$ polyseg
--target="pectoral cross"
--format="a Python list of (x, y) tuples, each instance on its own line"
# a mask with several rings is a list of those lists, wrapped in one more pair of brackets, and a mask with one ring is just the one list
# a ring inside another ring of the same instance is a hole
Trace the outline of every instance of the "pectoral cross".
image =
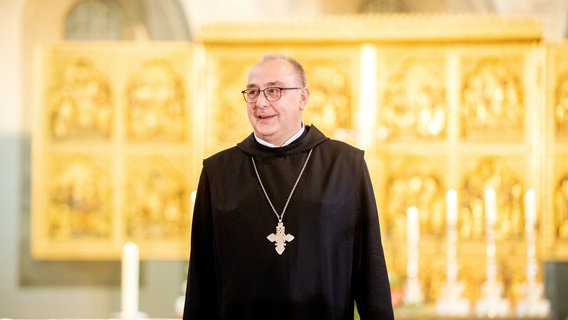
[(278, 224), (276, 227), (276, 233), (271, 233), (271, 234), (267, 236), (267, 238), (270, 242), (274, 242), (276, 247), (275, 248), (276, 252), (280, 255), (284, 252), (286, 244), (286, 241), (291, 242), (294, 238), (294, 236), (290, 234), (285, 234), (285, 228), (283, 224), (283, 222), (278, 222)]

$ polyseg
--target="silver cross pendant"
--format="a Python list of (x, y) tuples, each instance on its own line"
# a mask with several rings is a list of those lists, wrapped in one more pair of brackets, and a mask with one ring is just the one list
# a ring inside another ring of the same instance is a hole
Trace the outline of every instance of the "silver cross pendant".
[(285, 228), (283, 224), (283, 222), (278, 222), (277, 226), (276, 227), (276, 233), (272, 233), (266, 237), (268, 240), (275, 243), (275, 248), (276, 252), (280, 255), (284, 252), (286, 244), (286, 242), (291, 242), (294, 238), (294, 236), (290, 234), (286, 234), (285, 232)]

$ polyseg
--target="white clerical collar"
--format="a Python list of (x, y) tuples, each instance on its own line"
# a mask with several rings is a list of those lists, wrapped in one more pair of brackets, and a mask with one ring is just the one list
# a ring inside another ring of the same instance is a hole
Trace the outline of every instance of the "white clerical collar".
[(302, 125), (300, 130), (293, 136), (289, 139), (284, 142), (281, 146), (278, 146), (268, 142), (261, 139), (254, 132), (254, 136), (257, 141), (261, 144), (268, 147), (272, 148), (283, 147), (290, 144), (291, 143), (297, 139), (304, 133), (305, 129), (304, 123), (302, 121)]

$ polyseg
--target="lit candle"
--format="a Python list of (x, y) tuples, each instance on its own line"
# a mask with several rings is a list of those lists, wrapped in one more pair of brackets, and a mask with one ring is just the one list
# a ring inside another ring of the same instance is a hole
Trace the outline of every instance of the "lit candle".
[(419, 218), (418, 209), (414, 206), (412, 206), (407, 209), (407, 253), (408, 257), (407, 264), (407, 278), (412, 279), (411, 281), (417, 280), (418, 274), (419, 252)]
[(122, 313), (123, 319), (135, 319), (138, 312), (139, 277), (139, 250), (137, 245), (131, 241), (123, 245), (122, 260), (122, 272), (121, 277), (122, 284), (121, 291)]
[(496, 197), (495, 192), (492, 188), (488, 188), (485, 192), (485, 215), (486, 221), (489, 225), (493, 226), (495, 222), (496, 218)]
[(525, 195), (525, 218), (526, 228), (527, 232), (533, 229), (536, 221), (536, 212), (535, 195), (535, 191), (532, 189), (528, 189)]
[(536, 282), (536, 277), (538, 272), (538, 268), (536, 258), (536, 247), (535, 243), (536, 239), (535, 229), (536, 215), (535, 192), (533, 189), (528, 189), (525, 195), (525, 227), (527, 246), (527, 265), (526, 269), (527, 277), (527, 282), (532, 283)]
[(446, 197), (446, 211), (447, 209), (446, 216), (448, 229), (455, 227), (457, 223), (458, 210), (457, 201), (457, 193), (455, 189), (451, 189), (447, 192)]
[(457, 234), (457, 214), (458, 209), (457, 200), (457, 193), (455, 189), (450, 189), (446, 194), (446, 221), (447, 253), (446, 251), (447, 259), (447, 265), (446, 270), (448, 283), (454, 283), (457, 279), (457, 254), (456, 250)]
[(486, 233), (487, 245), (486, 249), (487, 259), (487, 281), (491, 283), (495, 282), (497, 278), (497, 266), (496, 257), (495, 236), (494, 231), (497, 212), (496, 214), (497, 209), (496, 204), (496, 197), (495, 192), (492, 188), (488, 188), (485, 192), (485, 207), (486, 229)]
[(409, 245), (413, 245), (418, 243), (419, 237), (419, 227), (420, 229), (419, 222), (418, 209), (414, 206), (412, 206), (407, 209), (407, 239), (409, 243)]

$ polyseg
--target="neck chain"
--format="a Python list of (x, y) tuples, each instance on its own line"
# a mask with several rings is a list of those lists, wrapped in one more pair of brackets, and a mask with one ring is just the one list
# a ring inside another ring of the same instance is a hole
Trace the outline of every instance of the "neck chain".
[(285, 249), (286, 241), (289, 242), (293, 240), (294, 236), (290, 234), (285, 234), (285, 228), (282, 221), (287, 208), (293, 194), (304, 171), (311, 156), (313, 149), (310, 149), (309, 153), (294, 184), (285, 204), (281, 214), (278, 213), (269, 197), (260, 177), (258, 170), (256, 166), (255, 161), (253, 156), (251, 156), (252, 163), (258, 180), (264, 194), (267, 200), (278, 220), (278, 223), (276, 227), (276, 233), (271, 233), (267, 238), (270, 242), (274, 242), (276, 246), (276, 250), (279, 255), (281, 255)]

